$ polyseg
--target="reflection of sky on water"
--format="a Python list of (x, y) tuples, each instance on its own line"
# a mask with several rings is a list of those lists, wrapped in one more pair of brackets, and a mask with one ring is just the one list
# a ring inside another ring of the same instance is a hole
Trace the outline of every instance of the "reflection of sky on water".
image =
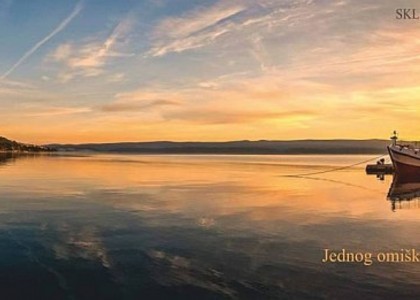
[[(393, 294), (408, 298), (420, 292), (418, 285), (420, 267), (415, 264), (378, 264), (368, 267), (354, 264), (324, 265), (320, 263), (324, 248), (378, 251), (420, 247), (417, 237), (419, 221), (417, 209), (392, 212), (386, 198), (391, 179), (387, 178), (384, 182), (365, 176), (362, 168), (323, 175), (319, 180), (285, 177), (281, 174), (295, 174), (321, 167), (313, 166), (313, 161), (319, 161), (324, 168), (335, 164), (332, 158), (302, 156), (300, 161), (311, 160), (311, 167), (301, 162), (294, 166), (299, 157), (249, 156), (245, 162), (243, 157), (121, 156), (97, 156), (93, 157), (23, 157), (0, 166), (0, 279), (0, 290), (11, 298), (37, 296), (76, 299), (119, 299), (123, 297), (136, 300), (139, 294), (147, 298), (261, 298), (353, 298), (363, 294), (365, 299), (382, 297)], [(359, 156), (338, 158), (336, 164), (366, 159)]]

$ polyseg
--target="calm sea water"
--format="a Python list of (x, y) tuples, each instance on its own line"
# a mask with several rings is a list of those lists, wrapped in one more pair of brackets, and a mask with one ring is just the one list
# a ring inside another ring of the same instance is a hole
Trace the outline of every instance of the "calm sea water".
[(368, 267), (360, 263), (325, 264), (321, 262), (324, 248), (374, 252), (416, 248), (420, 250), (419, 232), (420, 214), (416, 200), (392, 203), (387, 197), (392, 181), (392, 176), (381, 180), (365, 174), (363, 166), (304, 178), (284, 176), (325, 170), (365, 160), (368, 156), (196, 156), (88, 155), (84, 156), (46, 156), (2, 157), (0, 167), (0, 299), (350, 299), (412, 299), (420, 297), (420, 263), (375, 263)]

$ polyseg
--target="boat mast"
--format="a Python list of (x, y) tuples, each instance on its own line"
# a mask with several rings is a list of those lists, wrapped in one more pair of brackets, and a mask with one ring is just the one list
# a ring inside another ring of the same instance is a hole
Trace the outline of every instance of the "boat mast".
[(393, 135), (390, 139), (392, 140), (392, 144), (394, 147), (397, 143), (398, 138), (397, 134), (398, 135), (396, 130), (394, 130)]

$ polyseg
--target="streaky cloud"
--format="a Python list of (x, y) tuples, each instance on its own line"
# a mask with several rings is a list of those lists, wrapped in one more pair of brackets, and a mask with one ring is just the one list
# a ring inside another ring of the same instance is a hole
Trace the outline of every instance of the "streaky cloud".
[[(114, 49), (128, 37), (136, 21), (131, 14), (129, 14), (117, 24), (105, 41), (99, 41), (97, 38), (92, 42), (84, 44), (66, 43), (59, 45), (55, 51), (48, 56), (55, 62), (63, 65), (63, 71), (58, 74), (58, 80), (63, 83), (67, 82), (77, 77), (93, 77), (101, 75), (105, 72), (105, 66), (110, 58), (134, 57), (134, 53), (124, 53)], [(117, 81), (123, 79), (120, 76)]]
[(181, 17), (170, 17), (162, 21), (155, 29), (153, 33), (153, 43), (152, 47), (145, 55), (145, 57), (151, 56), (156, 57), (163, 56), (169, 53), (179, 53), (187, 50), (199, 48), (211, 43), (219, 37), (228, 32), (231, 25), (229, 19), (246, 10), (246, 6), (221, 1), (216, 4), (205, 9), (193, 10)]
[(24, 62), (32, 55), (42, 46), (46, 43), (57, 34), (64, 30), (68, 25), (81, 11), (83, 7), (82, 2), (84, 1), (79, 1), (76, 5), (70, 15), (69, 15), (51, 32), (41, 40), (38, 42), (29, 50), (10, 68), (0, 77), (0, 80), (7, 78), (11, 74)]

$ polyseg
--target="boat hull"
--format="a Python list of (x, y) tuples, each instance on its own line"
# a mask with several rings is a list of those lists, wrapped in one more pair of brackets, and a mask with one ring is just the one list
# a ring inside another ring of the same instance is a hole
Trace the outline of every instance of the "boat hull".
[(411, 154), (394, 148), (389, 145), (388, 150), (396, 173), (401, 176), (408, 177), (416, 179), (420, 179), (420, 156)]

